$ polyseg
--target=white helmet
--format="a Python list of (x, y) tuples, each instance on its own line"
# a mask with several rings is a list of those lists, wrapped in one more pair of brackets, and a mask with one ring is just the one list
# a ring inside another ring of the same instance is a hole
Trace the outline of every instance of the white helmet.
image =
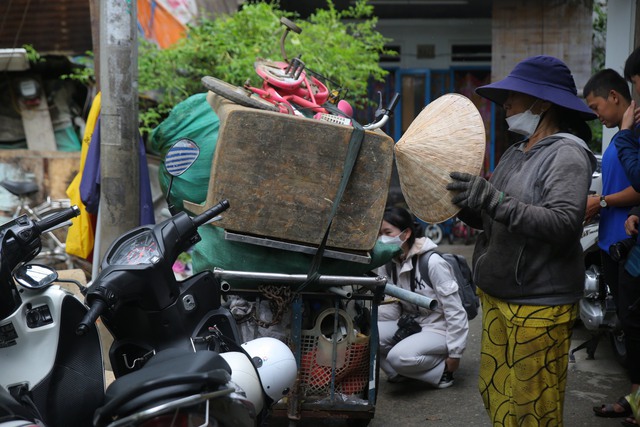
[(231, 368), (232, 373), (231, 378), (232, 382), (236, 384), (245, 392), (247, 399), (253, 403), (256, 413), (260, 413), (264, 406), (264, 399), (262, 390), (260, 384), (260, 379), (258, 373), (251, 360), (243, 352), (224, 352), (219, 355), (224, 358)]
[(274, 403), (278, 401), (289, 392), (294, 383), (297, 376), (297, 367), (294, 355), (287, 345), (275, 338), (267, 337), (262, 337), (242, 344), (242, 346), (245, 350), (252, 358), (253, 363), (256, 367), (261, 380), (264, 392), (272, 399)]

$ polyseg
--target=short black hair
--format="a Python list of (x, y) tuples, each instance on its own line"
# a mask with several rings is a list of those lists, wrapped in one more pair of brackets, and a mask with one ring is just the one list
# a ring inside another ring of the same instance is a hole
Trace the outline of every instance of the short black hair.
[(631, 53), (625, 62), (624, 71), (624, 78), (630, 81), (632, 76), (636, 75), (640, 75), (640, 46)]
[(416, 220), (412, 213), (402, 207), (396, 206), (390, 206), (385, 209), (383, 216), (383, 219), (392, 225), (403, 231), (407, 229), (413, 230), (408, 241), (409, 247), (413, 246), (413, 244), (416, 238), (423, 237), (423, 230)]
[(610, 91), (613, 90), (617, 92), (630, 103), (631, 100), (631, 96), (628, 84), (622, 76), (615, 70), (608, 68), (600, 71), (593, 75), (584, 86), (583, 93), (586, 98), (589, 94), (607, 99)]

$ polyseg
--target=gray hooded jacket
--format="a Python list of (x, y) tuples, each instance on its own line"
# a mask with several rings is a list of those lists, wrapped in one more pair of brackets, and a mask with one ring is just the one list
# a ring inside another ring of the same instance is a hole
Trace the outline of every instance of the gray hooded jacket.
[[(482, 227), (484, 232), (479, 235), (473, 255), (474, 278), (479, 288), (488, 294), (508, 302), (530, 305), (557, 305), (574, 303), (582, 296), (584, 283), (584, 265), (580, 238), (592, 172), (595, 167), (595, 158), (582, 139), (566, 133), (559, 133), (540, 140), (527, 152), (523, 151), (524, 143), (515, 144), (505, 152), (489, 181), (506, 195), (492, 217), (482, 211)], [(473, 218), (468, 222), (473, 225)], [(466, 219), (463, 212), (461, 218)]]

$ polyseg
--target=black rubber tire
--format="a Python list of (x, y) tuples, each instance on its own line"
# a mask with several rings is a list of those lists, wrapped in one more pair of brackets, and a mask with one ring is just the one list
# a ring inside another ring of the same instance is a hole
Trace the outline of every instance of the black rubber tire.
[(250, 92), (240, 87), (231, 84), (211, 76), (205, 76), (200, 80), (205, 88), (225, 98), (242, 106), (259, 109), (267, 111), (279, 112), (280, 110), (274, 105), (266, 101), (259, 98), (252, 97)]
[(611, 345), (615, 358), (622, 367), (627, 368), (629, 367), (629, 361), (627, 355), (627, 351), (625, 341), (624, 334), (621, 329), (616, 331), (613, 331), (609, 334), (610, 338)]

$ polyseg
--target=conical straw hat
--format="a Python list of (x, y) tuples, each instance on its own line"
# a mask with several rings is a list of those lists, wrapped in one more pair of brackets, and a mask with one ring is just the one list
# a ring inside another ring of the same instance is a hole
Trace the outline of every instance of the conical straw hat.
[(411, 124), (395, 146), (396, 163), (402, 192), (410, 210), (419, 218), (426, 222), (437, 223), (444, 221), (456, 215), (461, 209), (451, 203), (453, 193), (445, 189), (447, 184), (451, 181), (450, 172), (457, 171), (478, 175), (483, 165), (485, 150), (485, 131), (483, 122), (479, 112), (473, 103), (463, 95), (451, 93), (443, 95), (426, 106)]

